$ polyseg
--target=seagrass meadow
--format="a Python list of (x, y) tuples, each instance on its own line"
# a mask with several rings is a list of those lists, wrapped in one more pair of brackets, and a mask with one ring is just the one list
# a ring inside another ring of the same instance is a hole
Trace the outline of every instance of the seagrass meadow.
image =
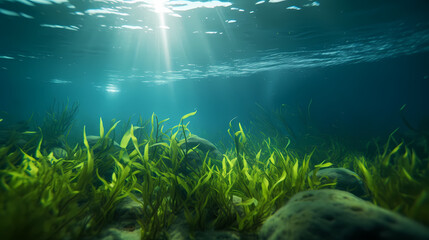
[(3, 135), (0, 151), (1, 181), (0, 208), (0, 231), (3, 239), (78, 239), (95, 237), (107, 226), (115, 221), (115, 210), (124, 198), (133, 201), (138, 213), (133, 221), (120, 228), (124, 231), (137, 232), (140, 239), (171, 239), (170, 227), (181, 218), (192, 237), (195, 232), (208, 231), (230, 231), (246, 237), (255, 234), (266, 220), (293, 196), (301, 191), (336, 188), (336, 178), (320, 177), (317, 172), (335, 167), (343, 167), (355, 172), (353, 176), (364, 183), (365, 192), (359, 196), (374, 204), (429, 226), (429, 161), (426, 148), (418, 153), (407, 142), (397, 139), (394, 131), (382, 144), (374, 143), (377, 149), (371, 154), (349, 150), (331, 139), (328, 144), (299, 146), (289, 137), (260, 137), (245, 130), (244, 126), (231, 120), (227, 133), (231, 137), (219, 156), (213, 155), (211, 151), (201, 148), (201, 143), (191, 145), (192, 140), (199, 137), (192, 134), (187, 120), (198, 116), (196, 111), (183, 116), (177, 125), (167, 129), (164, 124), (170, 119), (159, 120), (155, 113), (147, 120), (140, 119), (136, 124), (126, 123), (119, 131), (120, 121), (112, 121), (107, 125), (99, 118), (99, 136), (88, 136), (86, 127), (81, 128), (81, 141), (71, 146), (67, 140), (78, 104), (48, 113), (40, 127), (25, 131), (11, 130), (5, 139)]

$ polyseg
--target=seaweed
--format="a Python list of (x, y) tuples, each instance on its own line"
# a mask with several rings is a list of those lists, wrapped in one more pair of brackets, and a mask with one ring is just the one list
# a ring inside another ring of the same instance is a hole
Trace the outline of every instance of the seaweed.
[(401, 119), (405, 125), (410, 131), (410, 133), (405, 136), (409, 140), (408, 145), (412, 145), (413, 149), (415, 150), (417, 154), (421, 156), (425, 156), (429, 155), (429, 128), (428, 130), (429, 122), (429, 116), (424, 116), (420, 121), (418, 125), (418, 127), (413, 126), (407, 119), (405, 115), (405, 111), (406, 105), (404, 104), (400, 109), (400, 111), (399, 111)]
[[(240, 123), (234, 125), (232, 119), (229, 125), (230, 147), (225, 150), (221, 160), (211, 158), (209, 152), (203, 153), (198, 148), (187, 144), (192, 135), (187, 119), (194, 116), (196, 111), (183, 116), (177, 125), (167, 129), (165, 125), (169, 119), (159, 121), (154, 113), (147, 121), (140, 118), (136, 125), (127, 122), (118, 146), (113, 147), (113, 140), (119, 121), (113, 120), (107, 133), (101, 117), (99, 121), (99, 139), (93, 146), (89, 144), (85, 125), (82, 132), (83, 144), (70, 147), (65, 137), (63, 141), (67, 154), (63, 157), (56, 157), (46, 142), (46, 135), (32, 134), (38, 141), (31, 141), (27, 148), (13, 148), (8, 145), (0, 146), (0, 160), (3, 164), (0, 173), (0, 230), (2, 239), (79, 239), (83, 237), (96, 235), (114, 220), (115, 211), (122, 199), (129, 198), (139, 204), (140, 208), (136, 222), (140, 227), (141, 239), (166, 239), (171, 225), (183, 215), (191, 232), (206, 230), (229, 230), (245, 233), (257, 231), (264, 221), (287, 202), (296, 193), (307, 190), (333, 187), (335, 182), (323, 183), (316, 175), (318, 170), (333, 166), (332, 160), (337, 161), (339, 155), (348, 151), (333, 142), (331, 150), (323, 148), (324, 159), (315, 159), (316, 148), (304, 153), (295, 150), (292, 137), (285, 141), (274, 136), (262, 139), (250, 132)], [(385, 208), (394, 210), (426, 224), (429, 206), (428, 187), (428, 159), (422, 159), (402, 141), (397, 141), (392, 133), (383, 147), (378, 147), (378, 154), (371, 158), (350, 152), (346, 165), (354, 167), (365, 184), (374, 203)], [(188, 156), (194, 153), (200, 155), (200, 162)]]
[(43, 144), (46, 149), (50, 150), (55, 147), (59, 147), (63, 146), (66, 137), (71, 129), (74, 119), (79, 109), (79, 103), (77, 102), (73, 103), (73, 105), (69, 106), (69, 102), (60, 105), (54, 102), (46, 114), (40, 127), (41, 133), (45, 140)]
[(311, 110), (312, 100), (311, 98), (305, 109), (301, 106), (298, 105), (294, 108), (286, 104), (283, 104), (279, 107), (273, 110), (269, 111), (263, 108), (261, 105), (257, 104), (257, 111), (253, 115), (253, 119), (252, 123), (255, 127), (263, 136), (272, 138), (278, 146), (284, 145), (286, 142), (292, 141), (294, 146), (298, 148), (303, 148), (303, 150), (308, 152), (308, 146), (312, 149), (311, 142), (316, 140), (316, 146), (320, 141), (320, 134), (315, 127), (311, 119)]
[[(12, 164), (6, 169), (0, 170), (1, 184), (1, 195), (0, 199), (2, 207), (0, 225), (2, 235), (2, 239), (25, 239), (29, 238), (38, 239), (60, 239), (60, 238), (77, 236), (83, 226), (76, 220), (85, 217), (88, 213), (86, 208), (79, 205), (79, 192), (72, 180), (78, 174), (71, 171), (65, 171), (61, 163), (56, 161), (52, 154), (45, 156), (41, 154), (40, 147), (43, 140), (40, 140), (34, 157), (21, 150), (22, 156), (22, 162), (18, 165)], [(9, 161), (8, 156), (5, 161)], [(52, 164), (55, 162), (59, 164)]]
[(403, 141), (399, 142), (394, 138), (397, 129), (389, 135), (386, 143), (383, 148), (378, 147), (379, 152), (373, 159), (368, 159), (363, 156), (354, 156), (355, 161), (354, 168), (360, 174), (374, 204), (378, 205), (384, 208), (396, 211), (406, 216), (419, 221), (426, 225), (429, 225), (427, 217), (429, 214), (429, 168), (428, 159), (420, 159), (414, 150), (408, 148)]

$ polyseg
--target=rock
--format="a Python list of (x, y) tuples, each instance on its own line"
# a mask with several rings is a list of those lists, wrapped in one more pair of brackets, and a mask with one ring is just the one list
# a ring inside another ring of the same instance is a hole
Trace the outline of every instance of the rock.
[(167, 232), (168, 232), (169, 239), (174, 240), (185, 240), (189, 239), (190, 236), (189, 225), (186, 220), (184, 212), (185, 211), (181, 211), (178, 215), (178, 216), (168, 228)]
[(343, 190), (349, 192), (350, 192), (359, 197), (363, 197), (368, 195), (365, 189), (363, 182), (359, 179), (358, 175), (354, 172), (345, 168), (326, 168), (318, 171), (315, 175), (321, 179), (322, 184), (336, 181), (335, 189)]
[(110, 227), (110, 228), (103, 229), (98, 235), (84, 240), (141, 240), (141, 233), (140, 229), (138, 229), (131, 231), (122, 230), (114, 227)]
[[(87, 136), (88, 143), (90, 147), (94, 146), (100, 139), (100, 136), (88, 135), (90, 136)], [(116, 146), (114, 147), (120, 148), (120, 146), (117, 142), (112, 140), (111, 138), (105, 138), (105, 141), (108, 141), (108, 144), (111, 145)]]
[(137, 222), (137, 220), (143, 217), (142, 206), (141, 204), (135, 201), (130, 197), (125, 197), (119, 202), (115, 209), (113, 222), (114, 221), (117, 228), (129, 230), (140, 228), (140, 226)]
[(240, 205), (242, 202), (242, 198), (238, 196), (234, 195), (232, 195), (232, 205), (236, 211), (238, 215), (241, 215), (239, 216), (243, 217), (245, 213), (244, 207), (241, 205)]
[(58, 159), (61, 158), (67, 158), (67, 154), (66, 150), (65, 150), (62, 148), (58, 147), (54, 147), (51, 151), (53, 152), (54, 157)]
[[(137, 240), (141, 239), (141, 232), (140, 225), (136, 222), (143, 217), (141, 208), (141, 204), (133, 200), (128, 196), (120, 201), (116, 207), (112, 221), (109, 223), (95, 236), (86, 237), (84, 240)], [(258, 236), (252, 233), (242, 234), (238, 232), (221, 230), (220, 231), (210, 228), (204, 231), (191, 231), (183, 210), (176, 217), (171, 225), (166, 229), (168, 238), (161, 237), (158, 239), (181, 240), (186, 240), (190, 239), (201, 240), (237, 240), (241, 239), (252, 240), (257, 240)], [(237, 197), (233, 201), (238, 204), (242, 200)], [(210, 220), (207, 221), (208, 225), (210, 225)]]
[(241, 239), (239, 234), (235, 232), (229, 231), (215, 231), (211, 230), (213, 231), (196, 232), (194, 237), (193, 239), (190, 235), (188, 239), (203, 240), (239, 240)]
[(189, 173), (189, 167), (196, 169), (202, 166), (202, 164), (205, 158), (207, 153), (212, 160), (211, 162), (214, 164), (220, 163), (223, 157), (222, 153), (216, 148), (216, 146), (209, 141), (203, 138), (201, 138), (195, 135), (190, 136), (192, 137), (187, 138), (187, 148), (184, 140), (180, 140), (180, 144), (181, 149), (185, 151), (197, 147), (197, 151), (192, 151), (187, 154), (186, 159), (186, 165), (184, 164), (180, 171), (185, 174)]
[(225, 231), (221, 230), (219, 231), (212, 229), (208, 229), (205, 231), (198, 231), (192, 232), (194, 231), (189, 230), (189, 225), (186, 220), (183, 210), (177, 217), (173, 223), (168, 229), (168, 235), (170, 240), (187, 240), (191, 239), (198, 240), (236, 240), (245, 239), (250, 240), (257, 239), (256, 237), (250, 234), (244, 237), (240, 237), (240, 233), (232, 231)]
[(310, 240), (337, 240), (350, 239), (354, 240), (361, 239), (398, 240), (406, 239), (421, 240), (429, 240), (429, 229), (420, 224), (398, 214), (376, 206), (355, 196), (348, 192), (332, 189), (325, 189), (323, 190), (312, 190), (299, 193), (292, 197), (286, 205), (280, 209), (265, 222), (260, 230), (259, 235), (261, 240), (279, 240), (283, 239), (292, 240), (299, 240), (303, 239)]
[[(197, 135), (193, 135), (187, 139), (187, 148), (188, 150), (197, 146), (198, 146), (197, 149), (201, 151), (205, 154), (209, 152), (209, 157), (213, 159), (222, 160), (223, 156), (221, 152), (217, 149), (215, 145), (206, 139), (197, 136)], [(183, 143), (180, 148), (184, 149), (186, 148), (186, 144), (184, 144), (184, 139), (180, 142)], [(205, 155), (204, 156), (201, 157), (205, 157)]]
[(106, 225), (100, 232), (97, 236), (91, 236), (83, 240), (141, 240), (141, 230), (137, 220), (141, 218), (142, 216), (141, 204), (133, 200), (129, 197), (126, 197), (119, 202), (115, 209), (114, 216), (111, 222)]

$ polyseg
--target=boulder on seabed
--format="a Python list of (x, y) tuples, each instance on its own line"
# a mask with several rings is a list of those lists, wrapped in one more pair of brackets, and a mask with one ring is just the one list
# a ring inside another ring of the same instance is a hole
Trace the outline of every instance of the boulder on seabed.
[(223, 156), (221, 152), (219, 151), (215, 145), (206, 139), (200, 137), (196, 135), (192, 135), (192, 136), (186, 139), (186, 145), (184, 140), (181, 140), (181, 146), (180, 144), (181, 149), (185, 151), (187, 148), (187, 150), (191, 149), (195, 147), (203, 153), (201, 154), (196, 153), (198, 152), (189, 152), (187, 155), (187, 160), (189, 164), (193, 167), (196, 167), (201, 166), (202, 162), (203, 162), (206, 155), (208, 152), (208, 157), (212, 158), (210, 159), (222, 160)]
[(61, 158), (67, 158), (68, 154), (67, 156), (67, 151), (64, 149), (59, 147), (55, 147), (51, 150), (53, 153), (54, 157), (58, 159)]
[(141, 240), (141, 231), (140, 226), (137, 221), (143, 217), (141, 204), (135, 201), (130, 197), (125, 197), (119, 201), (115, 208), (114, 215), (112, 221), (105, 226), (100, 232), (97, 236), (92, 236), (83, 240)]
[[(60, 147), (55, 147), (51, 149), (56, 159), (57, 158), (66, 158), (67, 156), (67, 152), (64, 148)], [(87, 137), (88, 144), (91, 148), (99, 142), (101, 138), (100, 136), (90, 135)], [(104, 142), (105, 140), (107, 144), (107, 146), (113, 147), (117, 149), (120, 149), (120, 145), (115, 141), (114, 141), (110, 138), (104, 138)], [(94, 152), (96, 152), (100, 151), (100, 148), (98, 146), (95, 150), (94, 148)], [(84, 144), (82, 141), (82, 146), (84, 146)]]
[[(100, 136), (90, 135), (88, 136), (87, 137), (88, 143), (90, 147), (94, 146), (101, 138)], [(117, 142), (112, 140), (111, 138), (106, 138), (105, 136), (105, 141), (108, 141), (108, 144), (118, 148), (120, 148), (120, 146)]]
[(332, 189), (324, 189), (322, 190), (313, 190), (301, 192), (292, 197), (286, 205), (281, 208), (265, 222), (260, 231), (259, 234), (261, 240), (298, 240), (302, 239), (315, 240), (341, 240), (345, 239), (350, 240), (367, 239), (390, 240), (400, 240), (404, 239), (425, 240), (429, 240), (429, 229), (422, 225), (412, 220), (393, 212), (379, 207), (369, 202), (363, 200), (348, 192)]
[(355, 172), (345, 168), (326, 168), (319, 170), (315, 175), (320, 178), (322, 183), (323, 184), (332, 182), (336, 181), (335, 189), (342, 190), (352, 193), (357, 196), (363, 198), (367, 197), (368, 194), (365, 188), (363, 183)]

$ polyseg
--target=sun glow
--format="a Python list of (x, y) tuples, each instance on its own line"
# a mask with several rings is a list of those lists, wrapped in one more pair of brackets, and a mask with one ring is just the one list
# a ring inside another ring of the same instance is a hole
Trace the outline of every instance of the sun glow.
[(157, 13), (161, 13), (172, 12), (166, 6), (166, 4), (170, 1), (168, 0), (153, 0), (149, 2), (153, 7), (155, 12)]
[(167, 71), (171, 70), (170, 56), (168, 39), (167, 32), (169, 28), (166, 24), (165, 15), (172, 12), (167, 6), (169, 0), (151, 0), (151, 1), (146, 2), (152, 6), (154, 12), (157, 14), (158, 18), (158, 28), (161, 35), (162, 46), (163, 54), (164, 52), (165, 66)]

